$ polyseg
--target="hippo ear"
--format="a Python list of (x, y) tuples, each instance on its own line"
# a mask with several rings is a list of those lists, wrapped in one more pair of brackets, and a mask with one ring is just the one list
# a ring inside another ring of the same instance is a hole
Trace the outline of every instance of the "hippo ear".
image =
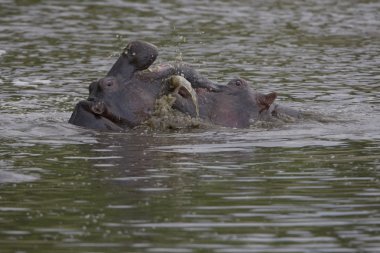
[(266, 95), (262, 94), (258, 95), (257, 100), (258, 104), (264, 109), (268, 109), (272, 104), (276, 98), (277, 97), (277, 93), (273, 92)]
[(120, 77), (127, 80), (131, 78), (136, 71), (147, 69), (150, 65), (154, 62), (158, 55), (158, 51), (156, 47), (152, 44), (146, 42), (140, 41), (131, 41), (127, 46), (122, 53), (119, 58), (108, 73), (107, 76)]

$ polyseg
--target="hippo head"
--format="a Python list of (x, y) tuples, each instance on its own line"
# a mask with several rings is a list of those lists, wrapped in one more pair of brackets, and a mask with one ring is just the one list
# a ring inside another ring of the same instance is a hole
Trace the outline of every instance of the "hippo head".
[[(200, 94), (199, 100), (201, 104), (200, 107), (204, 118), (208, 118), (213, 124), (238, 128), (244, 128), (248, 127), (256, 120), (268, 119), (270, 116), (269, 109), (276, 98), (278, 94), (274, 93), (264, 94), (257, 92), (251, 88), (247, 81), (241, 78), (237, 78), (228, 82), (228, 84), (222, 87), (218, 93), (210, 93), (208, 92)], [(202, 108), (206, 108), (207, 110), (202, 110)], [(207, 104), (212, 103), (212, 106)]]
[(250, 112), (252, 117), (260, 119), (260, 118), (265, 116), (265, 114), (268, 110), (274, 101), (277, 97), (277, 93), (273, 92), (267, 94), (263, 94), (255, 91), (251, 89), (247, 81), (241, 78), (237, 78), (232, 80), (228, 83), (226, 87), (228, 91), (227, 93), (234, 96), (239, 97), (240, 102), (238, 103), (243, 107), (247, 108), (251, 108)]
[(138, 125), (146, 116), (154, 103), (155, 98), (152, 93), (155, 89), (146, 89), (143, 82), (135, 77), (137, 72), (148, 68), (155, 60), (158, 54), (157, 48), (152, 44), (140, 41), (134, 41), (129, 43), (111, 69), (105, 77), (97, 81), (91, 83), (89, 87), (89, 96), (87, 100), (81, 101), (77, 104), (69, 122), (70, 123), (88, 128), (96, 129), (115, 130), (120, 130)]

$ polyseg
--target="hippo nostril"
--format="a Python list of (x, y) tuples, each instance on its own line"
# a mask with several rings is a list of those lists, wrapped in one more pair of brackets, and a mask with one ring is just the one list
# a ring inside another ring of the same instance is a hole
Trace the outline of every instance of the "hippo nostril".
[(94, 102), (96, 99), (95, 97), (90, 96), (90, 98), (89, 96), (87, 100), (90, 101)]
[(92, 106), (92, 110), (95, 114), (100, 115), (103, 113), (102, 109), (98, 107), (94, 106), (93, 108)]
[(94, 104), (91, 107), (91, 111), (95, 114), (99, 115), (103, 114), (105, 110), (105, 106), (103, 102), (98, 102)]

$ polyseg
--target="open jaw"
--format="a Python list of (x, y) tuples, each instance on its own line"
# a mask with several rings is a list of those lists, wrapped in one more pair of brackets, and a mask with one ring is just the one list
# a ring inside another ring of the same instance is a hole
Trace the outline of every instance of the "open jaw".
[(118, 122), (113, 120), (117, 117), (113, 117), (113, 114), (104, 113), (108, 110), (105, 109), (104, 103), (99, 101), (95, 102), (96, 101), (83, 100), (78, 103), (75, 107), (74, 111), (69, 120), (69, 123), (87, 128), (101, 130), (106, 130), (121, 131), (124, 129), (117, 124)]
[(196, 116), (198, 119), (199, 115), (199, 106), (196, 92), (191, 85), (191, 83), (183, 77), (182, 76), (174, 75), (175, 76), (171, 76), (169, 82), (170, 80), (171, 85), (174, 89), (173, 94), (181, 94), (189, 96), (193, 104), (194, 104)]
[[(139, 123), (135, 123), (138, 121), (134, 113), (128, 113), (130, 108), (124, 108), (122, 115), (118, 114), (113, 108), (118, 108), (117, 104), (113, 106), (107, 104), (107, 102), (102, 99), (92, 97), (87, 100), (80, 101), (76, 106), (69, 120), (69, 123), (83, 127), (92, 129), (103, 130), (122, 131), (126, 129), (132, 128), (144, 122), (144, 120)], [(182, 77), (178, 76), (172, 76), (169, 81), (171, 84), (171, 90), (168, 94), (172, 94), (177, 95), (178, 98), (182, 98), (182, 96), (186, 96), (196, 109), (196, 113), (193, 117), (199, 117), (199, 111), (197, 97), (195, 90), (193, 89), (188, 81)], [(158, 100), (161, 97), (157, 97)]]

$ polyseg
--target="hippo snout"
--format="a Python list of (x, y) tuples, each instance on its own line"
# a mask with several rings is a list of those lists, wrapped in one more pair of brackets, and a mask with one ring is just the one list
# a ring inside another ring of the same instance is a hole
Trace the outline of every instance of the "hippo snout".
[(100, 114), (101, 111), (105, 109), (104, 103), (100, 102), (96, 102), (87, 100), (82, 101), (78, 102), (69, 120), (69, 123), (87, 128), (101, 130), (121, 131), (124, 129), (116, 124), (116, 123)]

